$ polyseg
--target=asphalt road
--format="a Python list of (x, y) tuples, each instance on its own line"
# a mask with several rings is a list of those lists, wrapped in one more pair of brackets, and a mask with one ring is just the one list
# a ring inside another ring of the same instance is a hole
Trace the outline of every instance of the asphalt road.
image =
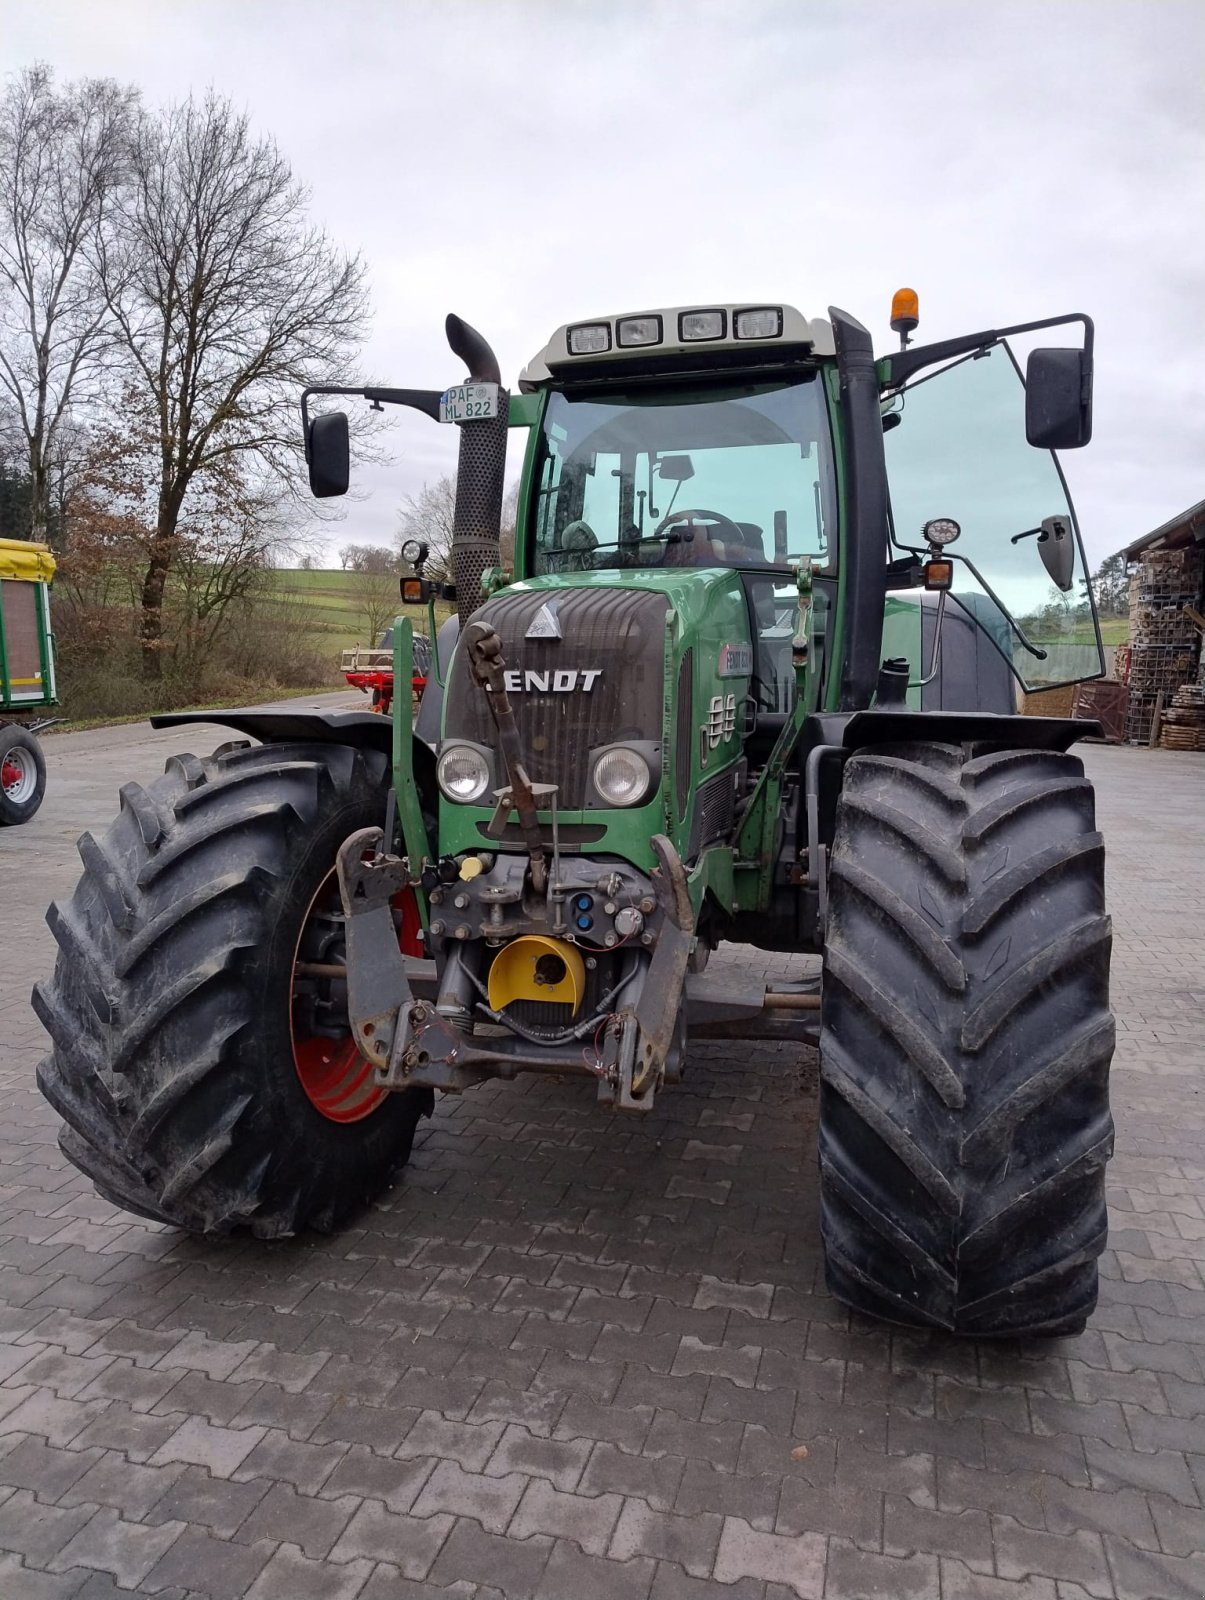
[[(235, 1600), (407, 1600), (418, 1595), (553, 1600), (903, 1600), (1177, 1600), (1205, 1595), (1205, 935), (1201, 890), (1205, 756), (1088, 748), (1108, 847), (1119, 1046), (1113, 1077), (1119, 1151), (1110, 1169), (1111, 1231), (1100, 1308), (1082, 1337), (1043, 1343), (973, 1344), (890, 1329), (847, 1314), (824, 1291), (816, 1224), (814, 1071), (807, 1053), (783, 1046), (696, 1045), (687, 1080), (640, 1120), (604, 1117), (586, 1085), (521, 1081), (442, 1101), (398, 1187), (344, 1235), (274, 1243), (193, 1241), (104, 1205), (56, 1150), (54, 1116), (32, 1084), (44, 1037), (28, 1006), (29, 987), (54, 959), (43, 912), (75, 882), (77, 834), (106, 824), (122, 781), (153, 779), (169, 753), (208, 750), (227, 736), (218, 728), (157, 733), (141, 725), (47, 738), (50, 793), (32, 824), (0, 832), (0, 1600), (108, 1600), (131, 1594)], [(786, 960), (727, 950), (734, 965), (781, 972)]]

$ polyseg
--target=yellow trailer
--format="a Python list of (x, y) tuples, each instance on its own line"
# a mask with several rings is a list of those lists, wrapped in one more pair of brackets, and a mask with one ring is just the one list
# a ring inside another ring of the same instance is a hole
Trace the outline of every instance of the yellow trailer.
[(0, 538), (0, 826), (25, 822), (39, 809), (45, 789), (45, 763), (36, 733), (53, 719), (32, 716), (54, 705), (57, 699), (53, 635), (50, 618), (49, 591), (55, 570), (55, 559), (46, 545)]

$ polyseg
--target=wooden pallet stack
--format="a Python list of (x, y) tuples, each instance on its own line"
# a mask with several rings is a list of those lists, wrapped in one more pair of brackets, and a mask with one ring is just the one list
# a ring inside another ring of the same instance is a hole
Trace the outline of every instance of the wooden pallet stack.
[(1205, 687), (1186, 685), (1177, 689), (1169, 705), (1162, 709), (1160, 727), (1160, 748), (1172, 750), (1205, 752)]
[(1196, 683), (1201, 636), (1190, 612), (1200, 599), (1200, 554), (1194, 550), (1152, 552), (1143, 558), (1130, 580), (1131, 634), (1129, 660), (1129, 698), (1125, 734), (1128, 742), (1148, 744), (1158, 711), (1167, 716), (1173, 696), (1183, 685)]

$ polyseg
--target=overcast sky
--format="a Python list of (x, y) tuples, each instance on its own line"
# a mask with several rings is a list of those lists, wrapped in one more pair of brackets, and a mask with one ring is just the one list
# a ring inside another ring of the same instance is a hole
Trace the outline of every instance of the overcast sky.
[[(1081, 309), (1097, 322), (1095, 439), (1064, 461), (1093, 562), (1204, 496), (1202, 341), (1205, 300), (1205, 4), (1200, 0), (1049, 0), (1044, 4), (815, 3), (625, 4), (618, 0), (319, 0), (46, 0), (18, 7), (8, 0), (0, 33), (0, 67), (6, 73), (43, 58), (65, 79), (100, 73), (136, 84), (151, 103), (214, 87), (248, 109), (311, 187), (313, 214), (341, 244), (365, 253), (376, 312), (363, 369), (379, 382), (440, 388), (463, 375), (442, 341), (443, 315), (455, 309), (493, 342), (509, 383), (559, 323), (600, 313), (715, 300), (783, 300), (814, 316), (836, 303), (861, 318), (886, 352), (891, 291), (905, 283), (920, 291), (921, 341)], [(389, 432), (393, 462), (361, 473), (362, 495), (325, 537), (329, 552), (347, 539), (388, 541), (401, 498), (454, 465), (454, 433), (412, 415)]]

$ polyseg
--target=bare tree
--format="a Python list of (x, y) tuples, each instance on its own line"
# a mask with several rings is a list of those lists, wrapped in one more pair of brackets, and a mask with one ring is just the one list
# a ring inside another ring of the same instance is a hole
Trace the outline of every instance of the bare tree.
[(137, 94), (106, 79), (88, 79), (56, 90), (51, 69), (40, 63), (23, 71), (0, 98), (0, 390), (27, 459), (31, 487), (30, 534), (45, 540), (52, 523), (52, 509), (79, 463), (78, 432), (68, 426), (71, 403), (84, 399), (111, 336), (97, 265), (124, 170), (124, 156)]
[[(398, 553), (408, 539), (423, 539), (430, 547), (424, 574), (435, 581), (449, 581), (452, 575), (451, 552), (456, 493), (456, 477), (449, 475), (424, 485), (417, 496), (409, 496), (399, 509), (399, 525), (394, 539)], [(513, 570), (515, 549), (515, 530), (519, 485), (515, 482), (505, 496), (502, 508), (500, 535), (500, 564)]]
[(398, 571), (399, 560), (396, 554), (388, 548), (380, 545), (350, 543), (340, 548), (339, 554), (342, 570), (360, 573), (393, 574)]
[(448, 580), (451, 575), (451, 550), (456, 491), (455, 477), (447, 475), (432, 483), (425, 484), (417, 496), (409, 496), (399, 510), (399, 524), (394, 543), (399, 553), (408, 539), (421, 539), (429, 545), (429, 554), (424, 571), (425, 575), (437, 581)]
[(400, 608), (398, 582), (395, 576), (367, 570), (360, 570), (355, 572), (347, 591), (351, 603), (357, 612), (368, 635), (367, 644), (375, 646), (386, 628), (393, 622)]
[(506, 492), (502, 504), (500, 536), (500, 564), (505, 569), (514, 572), (519, 492), (520, 483), (517, 479)]
[(108, 301), (146, 411), (154, 424), (155, 519), (141, 597), (143, 675), (161, 675), (164, 593), (175, 558), (185, 501), (199, 475), (219, 472), (224, 461), (238, 460), (255, 470), (249, 475), (283, 493), (295, 492), (300, 448), (296, 406), (300, 388), (346, 375), (363, 334), (367, 310), (363, 263), (338, 250), (304, 215), (308, 196), (273, 143), (253, 135), (247, 118), (211, 92), (201, 102), (191, 99), (158, 116), (140, 115), (131, 142), (131, 179), (119, 200), (120, 244), (103, 262)]

